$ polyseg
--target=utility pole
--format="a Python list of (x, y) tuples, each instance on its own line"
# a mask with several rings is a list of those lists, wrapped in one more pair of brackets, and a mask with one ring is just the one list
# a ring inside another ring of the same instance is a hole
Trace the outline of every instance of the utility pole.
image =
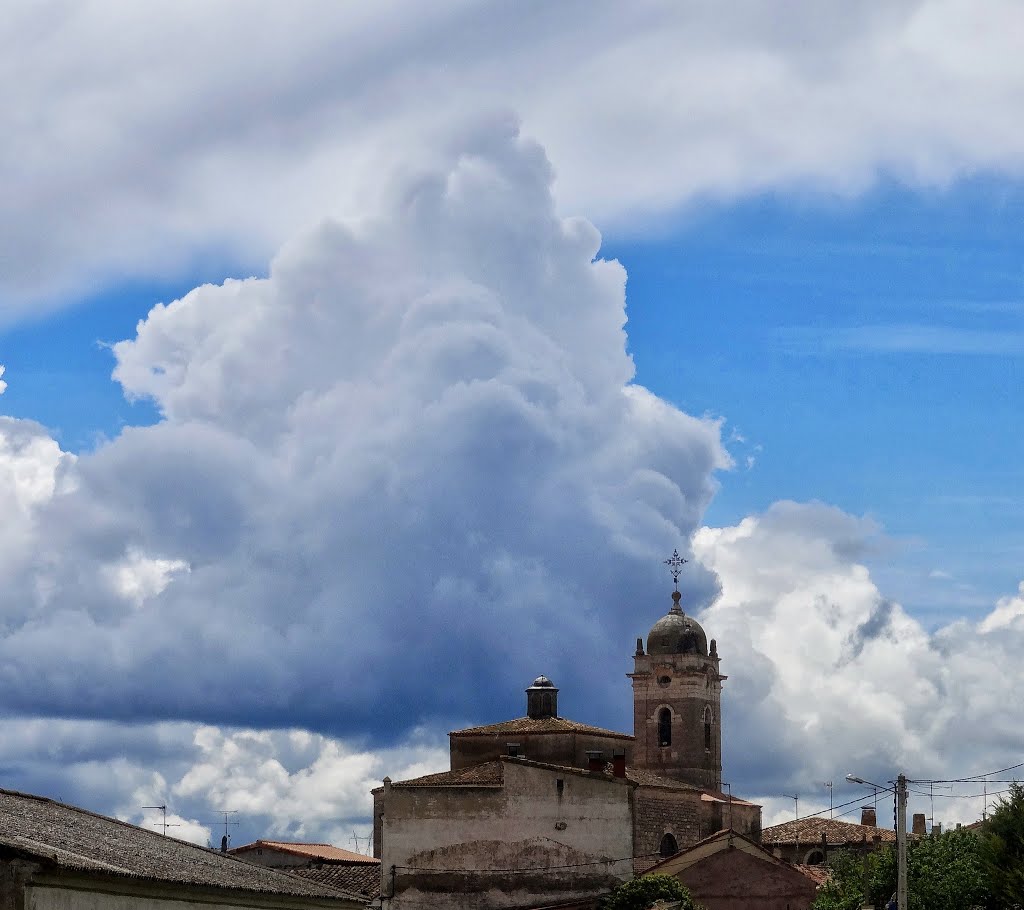
[(908, 910), (907, 879), (907, 777), (902, 773), (898, 775), (896, 788), (897, 810), (897, 828), (896, 832), (898, 869), (897, 890), (897, 910)]
[(833, 781), (828, 781), (822, 785), (827, 788), (829, 792), (830, 800), (830, 811), (829, 818), (831, 819), (833, 816)]

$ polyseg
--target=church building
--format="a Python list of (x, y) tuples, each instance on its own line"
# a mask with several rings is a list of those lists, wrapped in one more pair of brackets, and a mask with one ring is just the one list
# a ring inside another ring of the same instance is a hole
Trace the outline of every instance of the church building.
[[(451, 770), (405, 781), (390, 781), (374, 791), (374, 852), (382, 862), (382, 907), (526, 908), (598, 895), (727, 826), (756, 840), (760, 834), (761, 806), (722, 793), (721, 672), (715, 639), (709, 643), (702, 626), (682, 611), (678, 589), (672, 593), (672, 607), (637, 644), (633, 660), (634, 728), (632, 736), (563, 718), (558, 712), (558, 688), (543, 675), (526, 689), (526, 716), (449, 733)], [(674, 577), (683, 560), (674, 554)]]

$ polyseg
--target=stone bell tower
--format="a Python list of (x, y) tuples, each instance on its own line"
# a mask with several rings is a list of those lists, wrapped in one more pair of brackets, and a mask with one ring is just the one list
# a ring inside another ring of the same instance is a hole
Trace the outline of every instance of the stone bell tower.
[(710, 790), (719, 790), (721, 778), (721, 687), (726, 677), (720, 674), (716, 642), (712, 639), (710, 645), (701, 626), (681, 609), (678, 579), (683, 560), (676, 551), (666, 564), (670, 566), (676, 587), (672, 595), (673, 604), (669, 612), (655, 623), (648, 634), (646, 651), (642, 639), (637, 639), (634, 672), (630, 674), (634, 693), (634, 767), (647, 770)]

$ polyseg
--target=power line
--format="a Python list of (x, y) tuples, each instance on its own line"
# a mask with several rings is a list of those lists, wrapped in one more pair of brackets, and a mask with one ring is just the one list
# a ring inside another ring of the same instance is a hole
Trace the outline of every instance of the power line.
[(930, 783), (956, 783), (979, 782), (984, 778), (988, 778), (994, 775), (1022, 768), (1024, 768), (1024, 762), (988, 772), (951, 779), (916, 779), (908, 782), (925, 784)]

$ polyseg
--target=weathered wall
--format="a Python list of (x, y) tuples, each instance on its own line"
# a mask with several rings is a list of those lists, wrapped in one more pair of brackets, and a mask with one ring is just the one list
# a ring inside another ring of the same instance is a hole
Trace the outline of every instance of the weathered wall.
[(634, 847), (637, 858), (636, 867), (638, 871), (644, 871), (662, 860), (659, 850), (663, 836), (668, 832), (675, 836), (679, 850), (687, 849), (700, 839), (700, 824), (701, 814), (700, 793), (695, 791), (639, 787), (635, 793)]
[(761, 910), (808, 910), (816, 894), (816, 884), (794, 868), (768, 862), (736, 849), (726, 849), (680, 872), (677, 876), (691, 892), (695, 900), (709, 910), (748, 910), (751, 906)]
[[(392, 787), (384, 793), (382, 869), (384, 906), (390, 910), (428, 906), (473, 910), (544, 903), (599, 893), (632, 875), (631, 785), (622, 779), (542, 768), (511, 761), (505, 763), (503, 787)], [(391, 866), (395, 867), (392, 897)]]
[(711, 802), (705, 800), (701, 802), (699, 834), (699, 840), (725, 828), (729, 828), (748, 837), (752, 840), (759, 841), (761, 832), (761, 806), (734, 803), (730, 806), (728, 802)]
[(495, 735), (491, 734), (450, 736), (451, 769), (455, 770), (497, 759), (507, 754), (507, 744), (514, 742), (520, 746), (520, 755), (530, 760), (585, 769), (588, 765), (587, 751), (602, 751), (606, 761), (611, 762), (614, 751), (619, 750), (625, 751), (627, 764), (632, 764), (633, 742), (631, 738), (565, 732), (567, 733), (524, 733)]

